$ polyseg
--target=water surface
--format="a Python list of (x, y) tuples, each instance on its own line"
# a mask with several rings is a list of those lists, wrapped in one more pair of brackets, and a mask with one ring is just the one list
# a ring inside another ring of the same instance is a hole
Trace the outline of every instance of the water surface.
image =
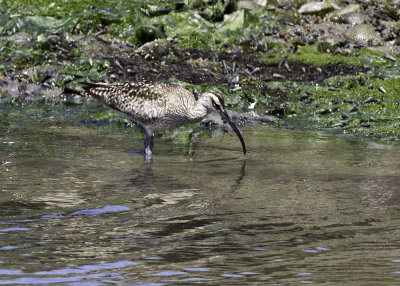
[(344, 139), (322, 132), (296, 131), (265, 125), (243, 127), (241, 131), (248, 146), (248, 155), (242, 156), (240, 143), (234, 133), (221, 129), (184, 128), (167, 136), (156, 138), (153, 163), (145, 163), (142, 156), (133, 151), (141, 149), (143, 136), (138, 131), (111, 124), (87, 124), (89, 110), (82, 108), (61, 108), (53, 110), (1, 108), (0, 121), (0, 284), (26, 284), (97, 285), (121, 284), (138, 285), (270, 285), (306, 284), (327, 285), (398, 285), (400, 281), (400, 202), (399, 189), (400, 167), (400, 145), (355, 139)]

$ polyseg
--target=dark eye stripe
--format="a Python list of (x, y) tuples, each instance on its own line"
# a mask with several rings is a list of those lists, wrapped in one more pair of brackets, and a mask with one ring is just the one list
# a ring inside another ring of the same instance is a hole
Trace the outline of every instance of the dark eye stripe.
[(213, 100), (212, 101), (213, 107), (218, 110), (221, 110), (221, 106), (218, 104)]

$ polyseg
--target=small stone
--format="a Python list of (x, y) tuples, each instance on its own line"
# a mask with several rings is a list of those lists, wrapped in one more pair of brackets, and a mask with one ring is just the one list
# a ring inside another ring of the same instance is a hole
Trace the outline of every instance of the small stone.
[(379, 86), (378, 90), (383, 93), (386, 94), (387, 93), (385, 89), (381, 86)]
[(371, 127), (371, 124), (368, 122), (364, 122), (360, 124), (362, 125), (360, 126), (367, 128)]
[(373, 117), (370, 117), (369, 120), (373, 122), (378, 123), (381, 121)]
[(300, 98), (298, 98), (302, 101), (303, 101), (309, 98), (309, 95), (305, 94), (300, 95)]
[(374, 98), (372, 97), (370, 97), (363, 101), (364, 104), (370, 103), (374, 103), (378, 101)]
[(310, 3), (304, 4), (304, 5), (300, 7), (298, 11), (300, 14), (307, 15), (323, 15), (333, 10), (334, 10), (334, 8), (330, 3), (324, 2), (312, 2)]
[(170, 38), (166, 38), (168, 39), (158, 39), (151, 42), (149, 42), (143, 45), (136, 50), (134, 51), (135, 55), (144, 57), (145, 59), (149, 58), (153, 59), (168, 55), (168, 54), (172, 48), (173, 44), (173, 40)]
[(343, 23), (348, 24), (352, 25), (350, 26), (355, 26), (360, 24), (364, 24), (368, 23), (370, 19), (367, 15), (360, 13), (356, 12), (358, 13), (350, 13), (346, 15), (343, 16)]
[(349, 103), (354, 104), (356, 101), (352, 99), (347, 98), (343, 100), (343, 103)]
[(322, 108), (324, 109), (317, 110), (316, 113), (318, 114), (323, 115), (331, 113), (331, 110), (327, 108)]
[(381, 42), (380, 36), (373, 26), (366, 24), (361, 24), (350, 28), (345, 34), (345, 37), (350, 40), (354, 41), (363, 45), (367, 45), (369, 40), (372, 40), (376, 42)]
[(350, 113), (358, 111), (358, 108), (356, 106), (352, 106), (349, 110)]
[(335, 11), (330, 15), (330, 19), (333, 20), (337, 19), (337, 18), (345, 15), (350, 13), (354, 13), (360, 11), (360, 5), (358, 4), (353, 4), (345, 6), (345, 7)]
[(343, 120), (345, 121), (342, 121), (331, 126), (334, 127), (342, 127), (347, 126), (349, 122), (347, 120)]
[(396, 59), (388, 54), (385, 54), (384, 58), (388, 60), (390, 60), (396, 62)]
[(334, 87), (329, 87), (328, 90), (331, 91), (340, 91), (338, 88)]
[(280, 74), (276, 73), (275, 72), (272, 76), (273, 78), (278, 79), (283, 79), (281, 80), (286, 79), (286, 77)]

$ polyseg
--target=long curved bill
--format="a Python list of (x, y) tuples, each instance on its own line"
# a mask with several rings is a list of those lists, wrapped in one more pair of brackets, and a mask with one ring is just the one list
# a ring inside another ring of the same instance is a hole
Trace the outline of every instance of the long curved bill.
[(232, 128), (238, 137), (242, 145), (243, 151), (244, 156), (246, 153), (246, 148), (244, 140), (241, 134), (236, 126), (232, 121), (226, 111), (220, 110), (218, 110), (218, 112), (223, 120), (228, 122), (228, 123)]

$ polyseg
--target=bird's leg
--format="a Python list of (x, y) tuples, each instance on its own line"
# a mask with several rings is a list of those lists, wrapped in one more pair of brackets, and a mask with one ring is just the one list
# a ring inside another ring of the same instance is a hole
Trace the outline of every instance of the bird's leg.
[(150, 155), (152, 154), (153, 140), (153, 136), (148, 136), (146, 133), (146, 138), (144, 140), (144, 151), (145, 155)]
[(150, 144), (149, 144), (151, 152), (153, 149), (153, 140), (154, 136), (152, 134), (150, 137)]
[(144, 161), (147, 162), (151, 162), (152, 160), (152, 154), (153, 140), (153, 136), (148, 136), (150, 135), (146, 134), (146, 137), (144, 141)]
[(150, 135), (146, 128), (142, 125), (136, 122), (134, 122), (137, 127), (145, 134), (144, 145), (144, 158), (146, 162), (150, 162), (152, 159), (153, 140), (153, 135)]

